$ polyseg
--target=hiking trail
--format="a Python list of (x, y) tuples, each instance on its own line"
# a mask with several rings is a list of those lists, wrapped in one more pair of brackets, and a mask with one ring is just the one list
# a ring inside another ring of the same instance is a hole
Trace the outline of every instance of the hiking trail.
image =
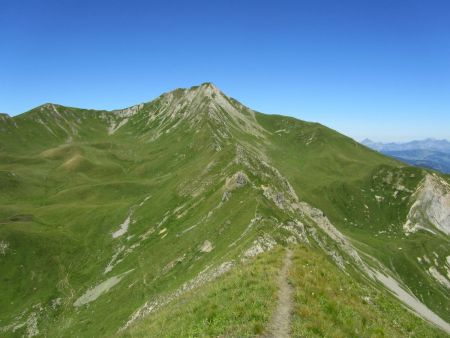
[(283, 261), (283, 265), (278, 278), (278, 289), (279, 287), (277, 306), (272, 316), (271, 321), (268, 327), (268, 332), (263, 336), (267, 338), (271, 337), (276, 338), (285, 338), (290, 337), (291, 325), (291, 315), (293, 304), (292, 297), (293, 299), (293, 289), (288, 280), (288, 275), (290, 267), (292, 263), (292, 251), (288, 249), (285, 257)]

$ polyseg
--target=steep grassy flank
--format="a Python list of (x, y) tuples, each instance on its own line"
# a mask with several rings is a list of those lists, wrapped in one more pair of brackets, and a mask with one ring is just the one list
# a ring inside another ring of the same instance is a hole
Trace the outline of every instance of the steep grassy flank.
[(276, 294), (277, 290), (276, 279), (284, 252), (283, 248), (279, 248), (271, 252), (263, 254), (241, 265), (237, 266), (231, 271), (220, 279), (200, 289), (196, 289), (175, 300), (164, 308), (148, 316), (120, 335), (122, 337), (217, 337), (221, 336), (232, 337), (250, 337), (262, 334), (270, 317), (276, 303)]
[[(294, 288), (294, 310), (291, 326), (292, 337), (447, 337), (444, 333), (424, 322), (400, 305), (394, 297), (362, 281), (357, 281), (337, 268), (320, 250), (302, 245), (295, 245), (292, 265), (289, 275), (290, 282)], [(262, 254), (240, 266), (236, 267), (222, 278), (200, 289), (196, 289), (184, 295), (140, 321), (118, 336), (123, 337), (216, 337), (220, 336), (241, 337), (258, 337), (266, 331), (271, 315), (275, 309), (277, 290), (276, 280), (280, 270), (285, 249), (278, 246), (275, 250)]]
[(316, 123), (306, 122), (283, 116), (258, 114), (257, 118), (261, 125), (272, 133), (269, 137), (270, 141), (268, 148), (270, 156), (277, 165), (283, 174), (287, 176), (293, 186), (298, 188), (299, 197), (321, 208), (330, 209), (332, 202), (324, 194), (330, 187), (337, 183), (351, 183), (364, 178), (376, 168), (381, 166), (400, 167), (404, 164), (384, 156), (335, 131)]
[(439, 232), (432, 234), (422, 231), (407, 236), (403, 227), (414, 200), (412, 196), (427, 173), (424, 169), (411, 167), (365, 147), (355, 141), (319, 124), (306, 122), (282, 116), (258, 114), (258, 121), (268, 130), (272, 132), (268, 146), (268, 153), (281, 172), (293, 186), (300, 198), (321, 209), (336, 227), (352, 240), (357, 247), (375, 257), (395, 273), (424, 302), (446, 320), (450, 322), (450, 300), (448, 289), (438, 283), (427, 273), (428, 265), (418, 262), (426, 255), (438, 259), (436, 266), (445, 276), (445, 263), (444, 258), (450, 255), (450, 246), (449, 237)]
[(360, 282), (339, 270), (323, 253), (308, 246), (297, 246), (294, 251), (292, 268), (290, 274), (290, 280), (295, 289), (294, 312), (292, 331), (293, 337), (436, 337), (448, 337), (445, 333), (432, 327), (401, 306), (394, 297), (365, 283)]

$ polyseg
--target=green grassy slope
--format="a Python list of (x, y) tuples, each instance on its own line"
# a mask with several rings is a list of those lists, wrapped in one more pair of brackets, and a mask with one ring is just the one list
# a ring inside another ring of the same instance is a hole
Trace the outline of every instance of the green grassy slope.
[[(445, 289), (430, 278), (413, 255), (430, 255), (435, 251), (441, 264), (449, 254), (447, 236), (416, 233), (406, 239), (398, 227), (408, 211), (410, 191), (398, 191), (398, 198), (388, 197), (392, 184), (385, 183), (383, 171), (392, 172), (393, 180), (402, 177), (404, 187), (413, 190), (424, 174), (380, 155), (325, 127), (288, 118), (258, 114), (223, 94), (209, 84), (167, 93), (148, 103), (113, 112), (85, 110), (48, 104), (13, 118), (0, 118), (0, 336), (112, 336), (131, 319), (132, 325), (147, 313), (152, 302), (164, 302), (168, 295), (180, 297), (189, 289), (194, 295), (216, 277), (221, 284), (219, 267), (239, 264), (243, 258), (271, 248), (275, 243), (308, 242), (343, 260), (352, 260), (307, 217), (296, 209), (296, 196), (323, 210), (342, 231), (353, 239), (356, 246), (375, 257), (401, 277), (425, 303), (447, 319)], [(244, 334), (260, 330), (271, 306), (255, 289), (253, 296), (260, 309), (252, 327), (235, 329)], [(274, 257), (246, 267), (240, 278), (247, 280), (248, 274), (261, 273), (262, 262), (267, 262), (269, 281), (278, 258)], [(376, 194), (381, 194), (390, 205), (382, 208), (373, 199)], [(185, 328), (189, 333), (201, 329), (201, 322)], [(233, 313), (235, 292), (230, 291), (230, 317)], [(221, 285), (237, 283), (237, 277), (226, 277)], [(360, 272), (350, 262), (345, 265), (355, 276)], [(218, 323), (217, 330), (229, 324), (232, 317)], [(407, 279), (411, 272), (422, 277)], [(208, 290), (198, 296), (202, 303)], [(400, 244), (404, 249), (401, 256), (397, 249)], [(269, 282), (262, 290), (270, 290)]]
[(150, 315), (127, 330), (117, 335), (125, 337), (147, 337), (152, 336), (175, 337), (217, 337), (222, 336), (245, 337), (257, 336), (262, 334), (276, 303), (277, 293), (276, 279), (283, 254), (283, 250), (279, 248), (275, 251), (258, 256), (254, 259), (234, 268), (219, 280), (210, 283), (207, 287), (186, 294), (176, 301), (169, 304), (164, 308)]
[[(88, 126), (75, 125), (77, 132), (67, 128), (68, 134), (56, 123), (48, 127), (57, 133), (38, 134), (46, 141), (30, 142), (34, 134), (23, 132), (22, 140), (31, 146), (22, 148), (11, 141), (9, 133), (1, 135), (2, 155), (9, 160), (2, 163), (3, 180), (8, 182), (1, 191), (1, 238), (8, 246), (0, 267), (2, 276), (1, 323), (12, 325), (7, 332), (21, 335), (29, 329), (28, 321), (37, 316), (41, 335), (75, 335), (79, 332), (87, 336), (109, 335), (126, 322), (131, 314), (153, 295), (163, 294), (181, 286), (207, 267), (236, 256), (265, 228), (273, 232), (270, 218), (278, 212), (249, 185), (261, 179), (249, 173), (242, 187), (235, 187), (234, 175), (242, 169), (242, 164), (235, 163), (235, 143), (223, 144), (220, 153), (212, 145), (215, 141), (209, 121), (202, 118), (195, 130), (189, 129), (186, 122), (179, 123), (176, 136), (163, 134), (151, 143), (147, 140), (160, 131), (154, 131), (160, 120), (141, 128), (134, 125), (142, 116), (136, 115), (137, 121), (109, 136), (107, 124), (98, 124), (99, 117), (80, 117)], [(95, 301), (79, 307), (74, 306), (78, 298), (91, 288), (128, 271), (118, 287), (112, 288), (113, 298), (101, 296)], [(36, 116), (56, 114), (51, 104), (47, 110), (38, 109), (18, 117), (18, 125), (34, 130)], [(131, 214), (129, 229), (123, 236), (113, 238), (113, 234)], [(78, 115), (72, 109), (57, 106), (59, 116)], [(213, 244), (212, 252), (204, 252), (200, 249), (206, 240)], [(259, 221), (240, 238), (256, 214)], [(110, 309), (113, 303), (122, 305), (111, 316)], [(91, 112), (83, 112), (81, 116), (88, 116)], [(223, 199), (225, 190), (229, 195)]]
[(348, 236), (358, 248), (375, 257), (391, 270), (423, 301), (438, 312), (445, 320), (450, 321), (450, 301), (448, 289), (431, 278), (427, 271), (430, 265), (419, 262), (418, 258), (428, 255), (438, 259), (437, 264), (430, 264), (442, 269), (441, 274), (446, 275), (445, 258), (450, 255), (450, 244), (448, 236), (441, 233), (417, 232), (411, 235), (406, 235), (403, 228), (409, 211), (414, 201), (411, 197), (428, 171), (407, 166), (371, 150), (348, 138), (318, 124), (299, 121), (291, 118), (259, 114), (258, 119), (264, 127), (272, 132), (269, 149), (270, 155), (280, 170), (289, 180), (301, 198), (322, 210), (342, 232)]
[[(292, 268), (288, 277), (294, 289), (293, 312), (291, 327), (293, 337), (445, 337), (443, 333), (416, 318), (413, 314), (401, 306), (392, 296), (373, 287), (357, 281), (339, 270), (320, 250), (303, 245), (292, 246), (294, 253)], [(273, 251), (264, 254), (228, 272), (221, 280), (215, 281), (202, 290), (188, 293), (163, 309), (157, 311), (118, 335), (125, 337), (147, 337), (151, 336), (174, 337), (218, 337), (222, 336), (243, 337), (253, 337), (262, 335), (267, 329), (267, 324), (274, 309), (277, 288), (276, 280), (285, 250), (279, 247)]]
[(295, 290), (295, 303), (292, 334), (297, 337), (446, 337), (444, 333), (430, 327), (398, 303), (392, 296), (385, 292), (352, 278), (338, 270), (322, 253), (305, 246), (300, 246), (294, 251), (293, 268), (290, 275), (290, 280)]

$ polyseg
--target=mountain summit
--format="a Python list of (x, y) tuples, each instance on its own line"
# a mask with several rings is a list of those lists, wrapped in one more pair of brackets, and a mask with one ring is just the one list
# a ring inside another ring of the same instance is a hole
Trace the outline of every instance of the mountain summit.
[(113, 111), (80, 109), (48, 103), (16, 117), (0, 119), (0, 331), (3, 336), (157, 336), (163, 333), (170, 336), (259, 336), (290, 332), (294, 336), (349, 336), (444, 336), (450, 332), (450, 238), (450, 181), (448, 176), (409, 166), (376, 152), (324, 126), (287, 117), (257, 113), (223, 93), (209, 82), (199, 86), (167, 92), (152, 101)]

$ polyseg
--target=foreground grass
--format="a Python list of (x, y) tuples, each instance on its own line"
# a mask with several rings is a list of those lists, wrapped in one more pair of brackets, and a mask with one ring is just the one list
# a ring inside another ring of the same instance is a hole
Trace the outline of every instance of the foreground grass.
[[(294, 304), (291, 327), (292, 337), (447, 337), (444, 333), (425, 322), (400, 305), (398, 301), (385, 291), (380, 291), (373, 286), (359, 282), (340, 270), (320, 251), (308, 246), (298, 245), (293, 247), (293, 260), (288, 279), (294, 289)], [(277, 280), (285, 250), (280, 247), (271, 252), (263, 254), (241, 266), (237, 267), (219, 279), (203, 287), (189, 292), (167, 306), (141, 320), (120, 336), (125, 337), (258, 337), (264, 335), (277, 302)]]
[(184, 295), (161, 310), (149, 315), (137, 323), (122, 335), (125, 337), (215, 337), (219, 336), (234, 337), (250, 337), (262, 334), (268, 322), (276, 304), (277, 290), (277, 278), (284, 253), (282, 247), (271, 252), (263, 254), (248, 262), (235, 268), (218, 280)]
[(401, 306), (399, 302), (386, 292), (382, 292), (371, 286), (364, 285), (341, 271), (321, 253), (309, 247), (299, 246), (294, 251), (293, 262), (290, 274), (290, 280), (294, 287), (294, 309), (292, 331), (293, 337), (447, 337), (443, 332), (433, 327)]

